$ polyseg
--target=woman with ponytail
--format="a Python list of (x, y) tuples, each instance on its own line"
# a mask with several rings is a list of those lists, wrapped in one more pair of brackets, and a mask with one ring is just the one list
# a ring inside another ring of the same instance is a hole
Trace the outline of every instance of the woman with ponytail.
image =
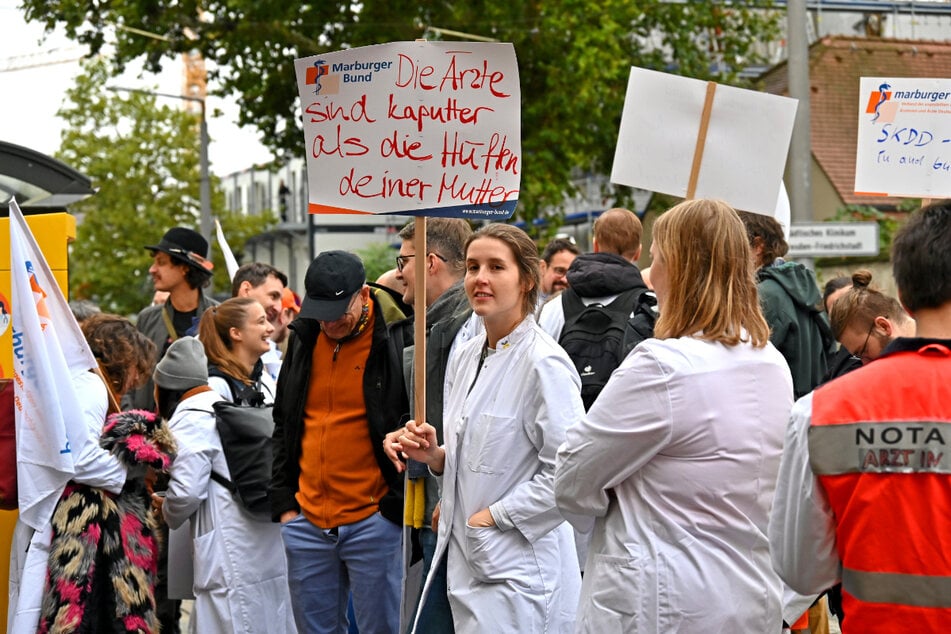
[(204, 346), (209, 365), (209, 386), (226, 400), (245, 405), (273, 404), (275, 390), (275, 381), (265, 369), (261, 358), (269, 349), (269, 340), (274, 328), (267, 318), (265, 308), (256, 300), (248, 297), (230, 298), (219, 305), (206, 309), (199, 324), (199, 338)]
[(199, 340), (186, 336), (173, 343), (155, 371), (156, 399), (181, 448), (170, 474), (169, 489), (161, 502), (163, 515), (170, 527), (177, 529), (188, 522), (192, 539), (195, 602), (190, 631), (205, 634), (255, 634), (266, 631), (275, 634), (296, 634), (287, 579), (287, 567), (279, 525), (248, 511), (235, 484), (238, 463), (233, 462), (222, 432), (224, 423), (216, 412), (226, 400), (242, 407), (227, 406), (233, 416), (248, 413), (251, 424), (260, 420), (250, 415), (255, 408), (273, 401), (273, 382), (259, 358), (269, 349), (266, 339), (273, 330), (260, 303), (251, 298), (233, 298), (205, 311), (199, 324)]

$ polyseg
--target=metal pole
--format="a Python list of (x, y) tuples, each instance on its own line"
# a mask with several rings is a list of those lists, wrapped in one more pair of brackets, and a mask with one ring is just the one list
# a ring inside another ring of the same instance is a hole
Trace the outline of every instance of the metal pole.
[[(200, 106), (200, 181), (199, 185), (200, 201), (200, 233), (210, 246), (212, 242), (211, 237), (212, 223), (208, 150), (209, 144), (206, 116), (206, 103), (205, 98), (185, 95), (174, 94), (134, 88), (107, 86), (107, 90), (118, 92), (122, 91), (162, 97), (174, 98), (186, 101), (198, 102)], [(207, 288), (209, 295), (213, 290), (213, 277)], [(211, 252), (202, 255), (211, 256)]]
[[(787, 4), (787, 22), (789, 95), (799, 100), (791, 142), (788, 163), (790, 208), (792, 223), (809, 222), (813, 220), (811, 181), (810, 102), (809, 67), (809, 45), (807, 33), (807, 24), (808, 16), (805, 0), (790, 0)], [(810, 269), (814, 266), (812, 259), (802, 258), (801, 262)]]
[(200, 99), (201, 118), (200, 125), (200, 228), (202, 236), (211, 244), (211, 229), (212, 225), (208, 150), (209, 142), (206, 118), (206, 105), (204, 99)]

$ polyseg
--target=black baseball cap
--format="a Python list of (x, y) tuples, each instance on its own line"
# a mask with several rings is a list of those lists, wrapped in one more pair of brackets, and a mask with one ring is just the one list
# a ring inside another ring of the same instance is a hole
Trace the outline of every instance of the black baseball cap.
[(299, 317), (324, 321), (335, 321), (343, 315), (350, 303), (354, 294), (362, 288), (366, 282), (365, 266), (357, 255), (341, 250), (324, 251), (312, 261), (307, 270), (305, 278), (305, 295), (302, 301)]
[(166, 253), (177, 261), (187, 264), (201, 271), (210, 275), (213, 269), (213, 263), (207, 259), (208, 255), (209, 245), (202, 235), (193, 230), (183, 227), (175, 227), (168, 230), (157, 245), (146, 245), (145, 248), (153, 252), (158, 251)]

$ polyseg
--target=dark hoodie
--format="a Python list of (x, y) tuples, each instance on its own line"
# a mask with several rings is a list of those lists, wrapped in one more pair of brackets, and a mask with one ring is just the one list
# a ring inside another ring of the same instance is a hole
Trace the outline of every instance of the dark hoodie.
[(813, 390), (822, 380), (828, 368), (828, 357), (835, 351), (835, 341), (825, 316), (818, 308), (821, 302), (821, 296), (814, 274), (801, 264), (779, 260), (773, 265), (762, 267), (758, 272), (758, 289), (763, 310), (771, 332), (770, 340), (786, 359), (792, 375), (795, 395), (797, 399)]
[(596, 298), (617, 295), (627, 290), (636, 288), (647, 290), (638, 267), (619, 255), (610, 253), (592, 253), (579, 255), (572, 263), (566, 275), (570, 288), (583, 298)]

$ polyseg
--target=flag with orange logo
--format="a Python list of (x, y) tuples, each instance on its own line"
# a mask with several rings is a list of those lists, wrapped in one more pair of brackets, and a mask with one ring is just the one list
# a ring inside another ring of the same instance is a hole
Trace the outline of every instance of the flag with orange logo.
[(80, 401), (73, 387), (71, 376), (97, 367), (94, 357), (16, 202), (10, 201), (10, 261), (17, 445), (18, 506), (21, 519), (36, 530), (41, 530), (48, 522), (64, 486), (74, 475), (74, 457), (80, 455), (89, 443), (98, 443), (98, 438), (91, 437), (81, 413)]

